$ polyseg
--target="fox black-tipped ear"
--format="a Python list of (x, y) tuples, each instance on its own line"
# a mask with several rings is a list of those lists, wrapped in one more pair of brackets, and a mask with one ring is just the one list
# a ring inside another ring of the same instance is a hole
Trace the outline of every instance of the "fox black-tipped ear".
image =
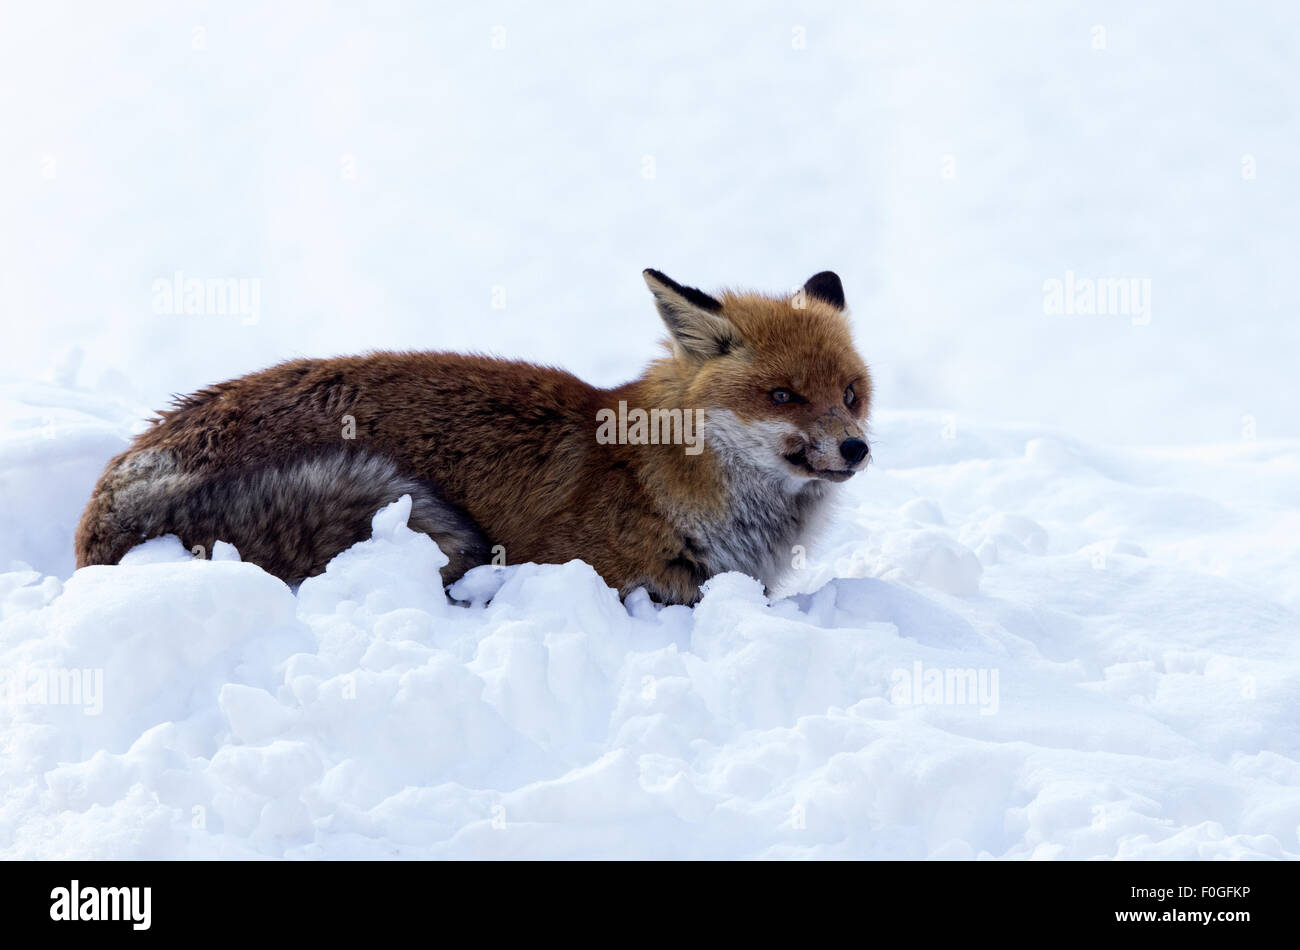
[(845, 309), (845, 298), (842, 284), (838, 275), (830, 271), (823, 271), (808, 279), (804, 285), (804, 289), (808, 295), (830, 304), (840, 310)]
[(697, 289), (680, 285), (657, 270), (645, 269), (642, 275), (654, 297), (660, 315), (672, 336), (675, 349), (679, 355), (701, 360), (711, 359), (731, 352), (740, 342), (739, 333), (733, 324), (721, 313), (723, 306), (721, 302)]

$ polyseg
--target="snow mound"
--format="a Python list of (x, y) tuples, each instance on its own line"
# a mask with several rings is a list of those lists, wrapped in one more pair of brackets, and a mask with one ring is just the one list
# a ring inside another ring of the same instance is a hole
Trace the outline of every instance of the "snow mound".
[[(116, 567), (85, 567), (65, 582), (19, 565), (1, 577), (0, 669), (6, 691), (0, 710), (0, 853), (9, 858), (261, 856), (310, 857), (1296, 857), (1300, 809), (1300, 656), (1291, 588), (1270, 597), (1242, 578), (1274, 577), (1256, 557), (1218, 576), (1192, 567), (1151, 510), (1140, 542), (1104, 527), (1158, 495), (1148, 482), (1172, 460), (1168, 452), (1045, 459), (1039, 435), (991, 458), (912, 466), (883, 464), (852, 491), (822, 554), (797, 573), (790, 596), (769, 601), (756, 581), (734, 573), (713, 578), (697, 608), (657, 607), (641, 594), (621, 602), (586, 563), (476, 568), (444, 596), (436, 578), (445, 558), (431, 539), (408, 528), (409, 498), (377, 512), (372, 534), (294, 592), (225, 546), (213, 561), (194, 560), (173, 537), (149, 541)], [(1226, 505), (1239, 452), (1218, 459), (1221, 477), (1169, 504)], [(1076, 494), (1031, 490), (1069, 463)], [(1226, 540), (1253, 516), (1236, 510), (1220, 532)]]

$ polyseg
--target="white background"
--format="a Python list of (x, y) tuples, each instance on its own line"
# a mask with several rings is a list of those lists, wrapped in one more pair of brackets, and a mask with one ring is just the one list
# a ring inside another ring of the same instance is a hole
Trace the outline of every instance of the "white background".
[[(1214, 442), (1237, 437), (1248, 414), (1261, 435), (1299, 435), (1294, 223), (1300, 216), (1300, 155), (1295, 146), (1300, 8), (1288, 3), (901, 3), (412, 4), (80, 3), (5, 4), (0, 30), (0, 294), (6, 336), (0, 370), (20, 378), (52, 372), (70, 345), (84, 350), (83, 386), (109, 378), (147, 405), (283, 358), (390, 348), (470, 349), (561, 364), (602, 385), (635, 376), (661, 332), (638, 272), (651, 265), (690, 285), (785, 290), (826, 267), (843, 275), (863, 351), (878, 375), (878, 406), (1060, 424), (1083, 436), (1133, 442)], [(153, 314), (151, 283), (175, 274), (261, 280), (261, 322)], [(1043, 282), (1076, 276), (1151, 280), (1151, 324), (1135, 328), (1126, 316), (1052, 317), (1043, 312)], [(505, 310), (492, 308), (494, 286), (505, 288)], [(1243, 179), (1243, 156), (1253, 156), (1256, 178)]]

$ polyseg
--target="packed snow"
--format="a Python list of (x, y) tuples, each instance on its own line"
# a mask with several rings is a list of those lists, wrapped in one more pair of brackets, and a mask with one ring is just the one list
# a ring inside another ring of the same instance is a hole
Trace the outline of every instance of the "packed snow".
[[(519, 857), (1300, 858), (1300, 333), (1290, 272), (1300, 251), (1300, 152), (1294, 147), (1300, 10), (1294, 4), (1122, 3), (665, 3), (643, 6), (250, 4), (9, 5), (0, 16), (0, 595), (0, 857)], [(843, 276), (859, 347), (877, 379), (870, 468), (845, 485), (826, 537), (793, 557), (789, 587), (770, 596), (744, 575), (716, 576), (695, 609), (619, 599), (583, 562), (478, 568), (443, 596), (436, 545), (406, 527), (407, 501), (376, 511), (372, 535), (294, 591), (223, 545), (197, 561), (172, 538), (150, 540), (117, 566), (73, 570), (71, 534), (100, 470), (167, 398), (289, 358), (392, 348), (473, 350), (561, 365), (602, 386), (626, 381), (654, 354), (662, 331), (638, 273), (651, 265), (690, 285), (786, 291), (827, 267)], [(191, 314), (158, 292), (183, 279), (244, 282), (237, 307)], [(1055, 305), (1056, 288), (1119, 280), (1140, 291), (1121, 313)]]
[[(584, 562), (475, 569), (444, 596), (436, 575), (445, 558), (430, 539), (407, 528), (408, 497), (376, 513), (372, 534), (294, 591), (224, 546), (198, 561), (172, 537), (145, 542), (117, 566), (84, 568), (66, 579), (17, 566), (4, 576), (0, 658), (8, 689), (0, 714), (0, 852), (9, 857), (1178, 857), (1300, 857), (1300, 645), (1295, 571), (1300, 444), (1256, 441), (1180, 450), (1104, 450), (1039, 426), (956, 425), (936, 414), (884, 412), (876, 419), (877, 462), (847, 486), (830, 535), (801, 561), (787, 595), (768, 598), (755, 580), (735, 573), (714, 577), (698, 607), (658, 607), (637, 594), (622, 602)], [(99, 464), (105, 426), (67, 409), (49, 438), (31, 432), (11, 471)]]

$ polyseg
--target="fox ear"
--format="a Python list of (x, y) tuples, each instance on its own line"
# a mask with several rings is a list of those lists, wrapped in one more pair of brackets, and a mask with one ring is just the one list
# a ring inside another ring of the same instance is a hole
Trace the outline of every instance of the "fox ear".
[(845, 309), (845, 296), (840, 278), (832, 271), (823, 271), (808, 279), (804, 285), (804, 289), (808, 295), (830, 304), (841, 311)]
[(682, 355), (699, 360), (705, 360), (725, 355), (741, 343), (737, 329), (721, 312), (723, 306), (721, 302), (695, 288), (681, 286), (658, 270), (646, 269), (642, 274), (654, 297), (658, 311), (672, 336), (676, 350)]

